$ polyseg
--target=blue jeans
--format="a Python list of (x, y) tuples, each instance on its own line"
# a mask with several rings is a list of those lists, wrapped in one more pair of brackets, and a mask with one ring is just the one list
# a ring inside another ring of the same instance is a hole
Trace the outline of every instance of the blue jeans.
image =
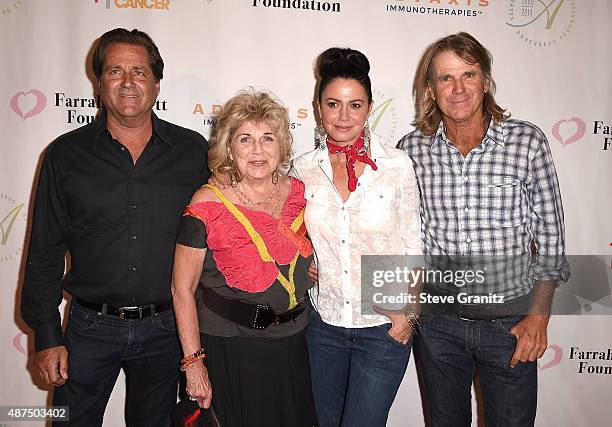
[(365, 328), (343, 328), (330, 325), (322, 321), (320, 316), (315, 310), (311, 310), (310, 321), (306, 334), (315, 406), (320, 427), (352, 427), (363, 426), (374, 427), (385, 427), (389, 411), (406, 370), (410, 356), (411, 344), (403, 345), (387, 335), (391, 324)]
[(509, 366), (516, 344), (516, 338), (508, 331), (521, 320), (522, 316), (497, 319), (491, 321), (481, 320), (476, 321), (462, 320), (455, 315), (439, 314), (423, 314), (418, 333), (415, 337), (415, 352), (421, 364), (421, 374), (424, 381), (427, 402), (425, 406), (428, 414), (431, 427), (447, 426), (452, 427), (471, 426), (471, 388), (474, 371), (477, 372), (483, 396), (486, 427), (533, 426), (536, 414), (537, 394), (537, 366), (536, 362), (518, 363), (514, 369)]
[(123, 366), (126, 376), (126, 426), (165, 426), (170, 424), (169, 413), (176, 403), (181, 353), (172, 309), (142, 319), (132, 320), (122, 320), (117, 317), (98, 313), (82, 306), (73, 301), (64, 338), (68, 353), (68, 380), (64, 385), (54, 388), (53, 405), (69, 405), (70, 422), (57, 425), (86, 426), (101, 426), (105, 409), (120, 370)]

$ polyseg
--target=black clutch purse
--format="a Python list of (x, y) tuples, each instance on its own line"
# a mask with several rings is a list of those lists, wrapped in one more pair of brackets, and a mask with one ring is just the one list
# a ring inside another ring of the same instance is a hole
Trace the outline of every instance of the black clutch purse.
[(216, 413), (214, 411), (212, 405), (208, 409), (200, 408), (196, 401), (192, 401), (188, 399), (182, 399), (175, 407), (171, 414), (172, 427), (222, 427)]

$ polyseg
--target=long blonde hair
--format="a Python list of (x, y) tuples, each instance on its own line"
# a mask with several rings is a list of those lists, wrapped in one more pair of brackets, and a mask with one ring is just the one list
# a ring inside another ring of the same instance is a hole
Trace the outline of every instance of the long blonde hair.
[(491, 117), (495, 122), (500, 122), (509, 117), (509, 113), (497, 104), (494, 98), (496, 86), (491, 74), (492, 64), (492, 57), (489, 51), (472, 36), (464, 31), (459, 33), (447, 36), (436, 41), (426, 49), (418, 65), (413, 84), (413, 95), (415, 103), (415, 118), (412, 124), (426, 135), (433, 135), (436, 131), (442, 118), (441, 111), (427, 88), (433, 85), (433, 76), (432, 63), (434, 58), (441, 52), (450, 51), (454, 53), (460, 58), (470, 64), (478, 64), (485, 79), (489, 84), (489, 89), (484, 96), (483, 107), (485, 118)]

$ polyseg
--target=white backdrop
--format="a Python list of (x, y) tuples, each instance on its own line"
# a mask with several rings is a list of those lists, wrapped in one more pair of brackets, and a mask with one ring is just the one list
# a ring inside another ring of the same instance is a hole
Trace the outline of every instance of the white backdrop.
[[(548, 136), (559, 176), (565, 209), (568, 254), (602, 254), (609, 272), (612, 249), (612, 199), (610, 195), (612, 147), (612, 56), (610, 52), (612, 3), (607, 0), (289, 0), (0, 0), (0, 41), (3, 69), (0, 81), (1, 142), (0, 147), (0, 245), (1, 350), (0, 371), (4, 379), (0, 397), (0, 405), (44, 405), (49, 395), (29, 372), (27, 354), (33, 346), (17, 313), (24, 245), (34, 177), (42, 150), (57, 136), (83, 124), (97, 113), (91, 83), (86, 74), (86, 56), (94, 40), (107, 30), (118, 26), (144, 30), (154, 38), (167, 65), (158, 104), (159, 116), (208, 135), (212, 110), (246, 85), (267, 87), (285, 102), (292, 119), (297, 155), (312, 147), (314, 123), (312, 104), (314, 90), (313, 61), (322, 50), (335, 44), (362, 50), (370, 59), (375, 102), (374, 130), (392, 144), (411, 129), (413, 110), (411, 87), (417, 61), (426, 46), (441, 36), (463, 30), (475, 35), (493, 54), (498, 101), (516, 117), (536, 123)], [(549, 329), (550, 347), (539, 364), (540, 380), (538, 426), (602, 426), (610, 424), (612, 375), (597, 372), (596, 366), (612, 368), (611, 360), (588, 360), (592, 374), (570, 349), (607, 352), (612, 345), (608, 315), (554, 316)], [(421, 400), (412, 361), (390, 415), (389, 426), (423, 425)], [(108, 408), (105, 426), (123, 425), (124, 377), (120, 377)], [(599, 301), (584, 301), (583, 312), (607, 313), (612, 306), (609, 296)]]

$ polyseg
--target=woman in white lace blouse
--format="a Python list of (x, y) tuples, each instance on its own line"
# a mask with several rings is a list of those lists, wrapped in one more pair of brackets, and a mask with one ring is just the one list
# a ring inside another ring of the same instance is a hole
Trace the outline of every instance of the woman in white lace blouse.
[(368, 60), (361, 52), (346, 48), (330, 48), (321, 54), (317, 65), (319, 77), (317, 92), (321, 137), (316, 148), (294, 160), (294, 172), (305, 184), (306, 209), (305, 223), (314, 247), (318, 270), (318, 287), (311, 292), (312, 306), (307, 339), (316, 410), (320, 426), (384, 426), (391, 406), (409, 361), (415, 313), (409, 310), (382, 314), (362, 314), (361, 255), (421, 255), (421, 246), (418, 190), (411, 161), (404, 152), (384, 144), (379, 137), (369, 132), (367, 119), (373, 105)]

